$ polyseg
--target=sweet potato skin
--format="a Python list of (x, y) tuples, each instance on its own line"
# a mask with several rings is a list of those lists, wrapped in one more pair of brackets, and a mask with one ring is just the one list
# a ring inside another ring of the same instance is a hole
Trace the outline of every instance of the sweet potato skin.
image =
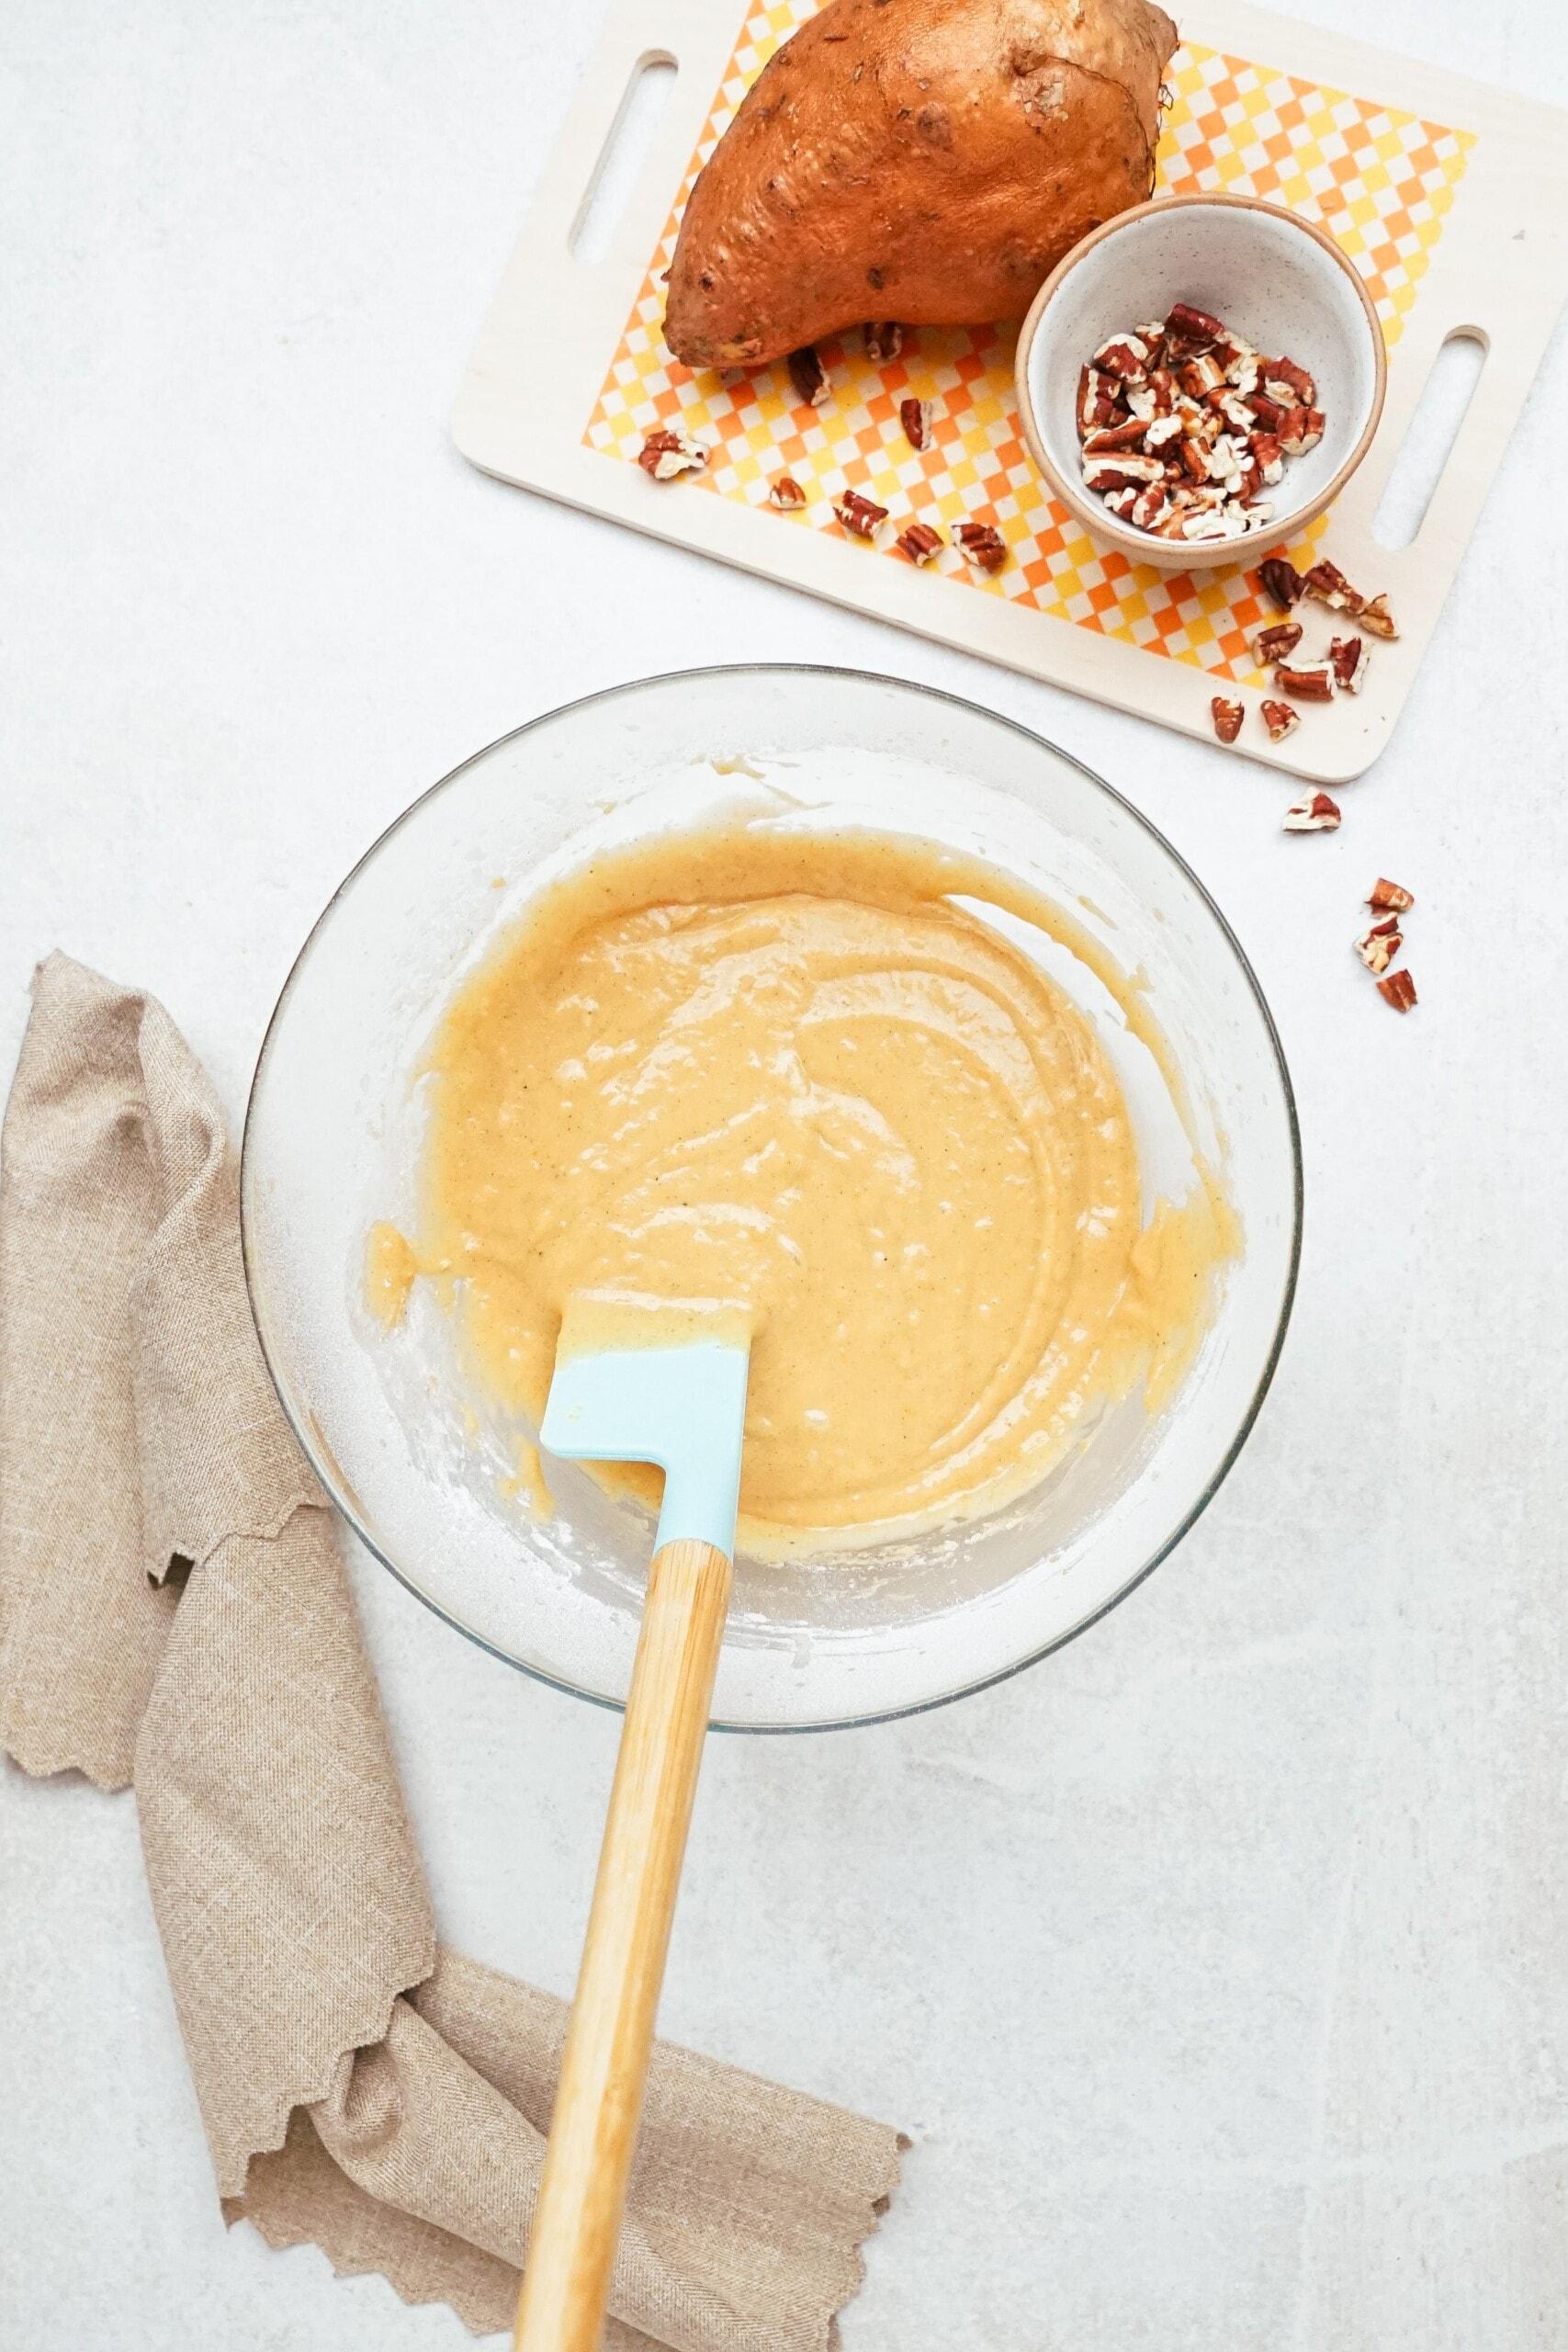
[(764, 67), (692, 190), (671, 266), (664, 330), (671, 351), (691, 367), (760, 364), (872, 317), (917, 325), (977, 323), (1020, 316), (1055, 264), (1088, 232), (1151, 192), (1160, 82), (1179, 36), (1172, 21), (1146, 0), (830, 0)]

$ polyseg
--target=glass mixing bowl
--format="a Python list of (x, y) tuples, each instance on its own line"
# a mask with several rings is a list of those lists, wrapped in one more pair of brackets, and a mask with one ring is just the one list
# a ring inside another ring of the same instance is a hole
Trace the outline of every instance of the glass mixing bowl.
[(556, 1517), (536, 1520), (516, 1492), (518, 1431), (494, 1423), (458, 1357), (453, 1322), (423, 1283), (395, 1333), (375, 1325), (363, 1300), (366, 1236), (378, 1217), (413, 1221), (423, 1105), (419, 1062), (452, 990), (548, 875), (604, 844), (735, 816), (818, 831), (842, 825), (920, 836), (987, 860), (1053, 900), (1145, 998), (1166, 1040), (1174, 1086), (1129, 1028), (1116, 996), (1069, 950), (986, 910), (1093, 1014), (1137, 1125), (1146, 1198), (1183, 1195), (1200, 1157), (1215, 1169), (1243, 1230), (1203, 1340), (1178, 1391), (1155, 1417), (1135, 1398), (1104, 1409), (1041, 1487), (994, 1515), (919, 1538), (801, 1564), (739, 1558), (713, 1708), (716, 1725), (790, 1731), (885, 1719), (973, 1691), (1043, 1656), (1103, 1614), (1169, 1553), (1221, 1484), (1258, 1411), (1280, 1351), (1297, 1272), (1303, 1181), (1293, 1099), (1279, 1040), (1256, 980), (1224, 918), (1190, 869), (1136, 810), (1087, 770), (1027, 730), (961, 700), (887, 678), (828, 669), (770, 665), (677, 673), (617, 688), (541, 717), (478, 754), (415, 802), (369, 851), (330, 900), (291, 970), (265, 1039), (247, 1110), (242, 1182), (244, 1262), (261, 1341), (286, 1411), (324, 1486), (364, 1543), (437, 1613), (495, 1653), (562, 1689), (617, 1705), (629, 1680), (652, 1524), (569, 1465), (549, 1464)]

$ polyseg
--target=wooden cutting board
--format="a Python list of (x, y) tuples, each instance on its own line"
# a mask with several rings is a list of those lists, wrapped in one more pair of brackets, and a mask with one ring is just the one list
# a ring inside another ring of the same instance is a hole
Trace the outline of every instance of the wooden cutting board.
[[(757, 72), (818, 0), (612, 0), (611, 13), (470, 361), (452, 423), (458, 447), (486, 471), (1195, 735), (1210, 735), (1210, 696), (1238, 690), (1250, 707), (1237, 751), (1320, 782), (1348, 780), (1369, 765), (1390, 737), (1568, 288), (1568, 116), (1233, 0), (1197, 0), (1185, 10), (1159, 152), (1158, 189), (1252, 192), (1306, 212), (1336, 234), (1369, 283), (1390, 348), (1388, 402), (1374, 449), (1329, 514), (1288, 550), (1302, 568), (1325, 553), (1366, 593), (1387, 592), (1402, 634), (1374, 648), (1365, 693), (1305, 713), (1295, 735), (1270, 747), (1252, 707), (1263, 684), (1247, 640), (1270, 610), (1251, 570), (1173, 578), (1095, 544), (1044, 492), (1022, 446), (1012, 394), (1012, 330), (919, 330), (891, 365), (874, 366), (855, 335), (822, 345), (834, 395), (821, 410), (799, 405), (783, 364), (748, 375), (687, 371), (662, 345), (662, 279), (689, 186)], [(1472, 335), (1486, 350), (1481, 376), (1416, 539), (1396, 552), (1377, 545), (1371, 522), (1438, 352), (1451, 334)], [(1010, 546), (1007, 568), (988, 581), (969, 571), (953, 548), (928, 571), (843, 536), (830, 504), (844, 487), (862, 488), (903, 518), (994, 520)], [(575, 259), (573, 240), (636, 76), (649, 61), (674, 62), (679, 74), (604, 259)], [(647, 432), (671, 424), (711, 446), (705, 472), (657, 484), (635, 462)], [(934, 445), (917, 456), (897, 427), (898, 400), (911, 390), (934, 401)], [(809, 493), (803, 512), (782, 515), (767, 503), (767, 481), (787, 469)]]

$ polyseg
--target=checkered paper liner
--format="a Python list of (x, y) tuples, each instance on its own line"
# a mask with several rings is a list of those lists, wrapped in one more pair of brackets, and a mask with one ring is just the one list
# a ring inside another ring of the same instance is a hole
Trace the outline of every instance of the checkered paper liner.
[[(1247, 642), (1268, 608), (1253, 571), (1173, 576), (1095, 546), (1069, 513), (1048, 496), (1026, 453), (1013, 397), (1013, 329), (908, 329), (898, 359), (877, 367), (866, 357), (858, 334), (820, 343), (832, 396), (819, 410), (800, 403), (783, 363), (750, 374), (693, 373), (663, 344), (664, 280), (689, 190), (751, 83), (778, 45), (816, 12), (814, 0), (776, 0), (750, 13), (583, 435), (588, 447), (632, 463), (650, 430), (674, 426), (711, 447), (708, 468), (671, 486), (671, 495), (711, 494), (764, 510), (777, 529), (838, 529), (831, 503), (851, 488), (892, 509), (897, 524), (925, 519), (945, 530), (971, 517), (995, 524), (1010, 550), (1007, 567), (989, 578), (971, 571), (953, 548), (937, 560), (977, 594), (996, 595), (1232, 681), (1258, 680)], [(1301, 212), (1333, 234), (1364, 277), (1391, 347), (1396, 342), (1440, 235), (1475, 136), (1189, 42), (1172, 61), (1156, 185), (1166, 194), (1220, 191), (1258, 196)], [(912, 395), (932, 401), (931, 446), (916, 454), (898, 424), (899, 401)], [(804, 509), (781, 514), (767, 506), (767, 485), (779, 471), (791, 473), (807, 494)], [(1323, 517), (1291, 552), (1303, 569), (1328, 521)], [(908, 562), (890, 546), (856, 548), (860, 560)]]

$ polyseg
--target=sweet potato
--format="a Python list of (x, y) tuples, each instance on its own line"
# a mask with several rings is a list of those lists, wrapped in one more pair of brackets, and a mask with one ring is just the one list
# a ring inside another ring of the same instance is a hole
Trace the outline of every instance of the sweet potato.
[(664, 332), (671, 352), (692, 367), (761, 364), (870, 318), (916, 324), (975, 323), (1020, 316), (1054, 265), (1089, 230), (1150, 194), (1162, 73), (1179, 37), (1170, 18), (1145, 0), (830, 0), (764, 67), (692, 190), (671, 267)]

